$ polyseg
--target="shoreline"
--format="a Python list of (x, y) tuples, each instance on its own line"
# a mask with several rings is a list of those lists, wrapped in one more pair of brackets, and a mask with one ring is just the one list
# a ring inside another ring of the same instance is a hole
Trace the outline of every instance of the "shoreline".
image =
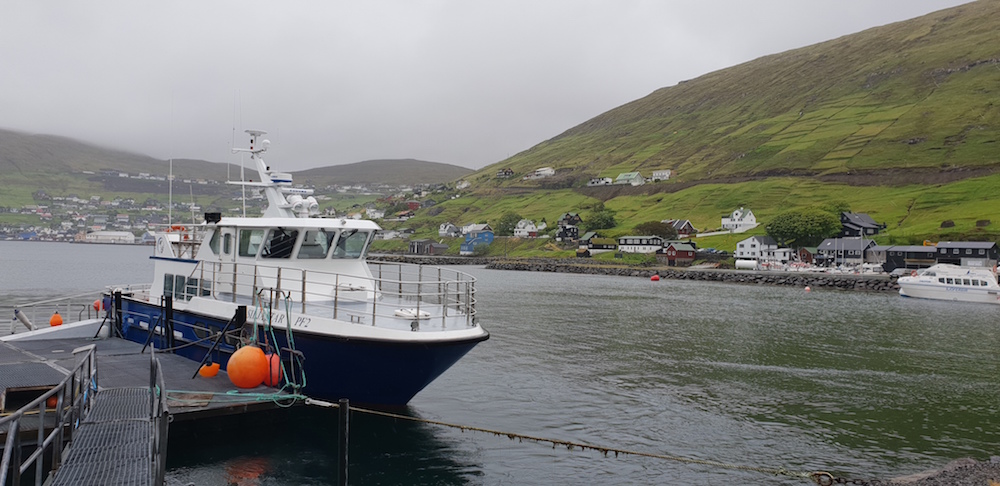
[(896, 279), (884, 274), (835, 274), (799, 272), (717, 269), (679, 269), (675, 267), (641, 267), (599, 263), (591, 261), (578, 263), (561, 260), (539, 258), (529, 259), (512, 259), (409, 255), (372, 255), (369, 260), (402, 263), (445, 265), (484, 265), (488, 269), (537, 272), (546, 272), (650, 278), (654, 275), (659, 275), (661, 279), (706, 281), (750, 285), (763, 285), (786, 286), (816, 289), (829, 289), (874, 292), (898, 292), (899, 288)]

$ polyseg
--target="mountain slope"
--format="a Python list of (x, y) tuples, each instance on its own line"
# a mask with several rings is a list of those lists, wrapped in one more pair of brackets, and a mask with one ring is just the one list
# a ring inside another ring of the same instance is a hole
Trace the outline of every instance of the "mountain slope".
[(756, 178), (780, 175), (823, 176), (871, 175), (888, 184), (902, 184), (914, 173), (979, 169), (975, 174), (1000, 169), (996, 140), (1000, 137), (1000, 6), (1000, 1), (980, 1), (741, 64), (660, 90), (598, 116), (505, 161), (478, 172), (479, 182), (491, 177), (499, 167), (512, 167), (518, 175), (543, 166), (555, 167), (564, 187), (585, 185), (587, 178), (637, 170), (647, 176), (655, 169), (673, 169), (677, 181), (724, 181), (728, 178)]

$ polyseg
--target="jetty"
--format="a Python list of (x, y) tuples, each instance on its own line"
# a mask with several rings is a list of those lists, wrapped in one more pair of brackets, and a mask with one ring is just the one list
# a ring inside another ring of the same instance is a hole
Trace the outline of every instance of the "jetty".
[(0, 443), (4, 444), (0, 484), (141, 485), (163, 485), (168, 422), (202, 420), (225, 415), (271, 410), (303, 403), (295, 395), (262, 385), (254, 389), (237, 390), (224, 373), (208, 378), (197, 374), (199, 364), (180, 356), (160, 352), (123, 339), (81, 337), (70, 338), (0, 341), (0, 405), (4, 414), (0, 421)]

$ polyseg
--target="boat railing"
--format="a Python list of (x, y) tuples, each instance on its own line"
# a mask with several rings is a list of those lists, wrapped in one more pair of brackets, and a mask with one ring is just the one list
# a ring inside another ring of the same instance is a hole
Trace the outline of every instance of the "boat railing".
[(13, 335), (21, 326), (30, 331), (42, 327), (46, 327), (55, 313), (60, 313), (62, 319), (66, 322), (83, 320), (85, 315), (87, 319), (100, 317), (100, 303), (96, 308), (95, 303), (101, 300), (101, 290), (95, 290), (52, 299), (3, 306), (0, 314), (5, 314), (11, 316), (9, 332)]
[[(307, 269), (236, 263), (202, 262), (187, 277), (182, 294), (174, 285), (172, 297), (189, 299), (195, 296), (210, 296), (216, 299), (236, 302), (239, 297), (250, 297), (254, 306), (261, 304), (257, 300), (262, 290), (287, 295), (297, 311), (377, 326), (380, 319), (391, 318), (395, 323), (401, 318), (430, 322), (438, 321), (444, 326), (447, 321), (464, 320), (469, 327), (476, 324), (475, 278), (467, 273), (443, 267), (397, 263), (368, 263), (372, 277)], [(277, 299), (270, 298), (269, 302), (274, 307), (278, 307)]]
[[(96, 346), (91, 344), (74, 350), (74, 355), (80, 356), (77, 365), (57, 384), (14, 412), (0, 419), (0, 429), (5, 435), (0, 472), (0, 484), (20, 485), (23, 475), (33, 469), (35, 484), (40, 484), (48, 474), (61, 466), (65, 447), (94, 405), (97, 388), (97, 373)], [(25, 457), (21, 457), (25, 448), (34, 450)], [(21, 440), (33, 438), (35, 442), (25, 445)]]

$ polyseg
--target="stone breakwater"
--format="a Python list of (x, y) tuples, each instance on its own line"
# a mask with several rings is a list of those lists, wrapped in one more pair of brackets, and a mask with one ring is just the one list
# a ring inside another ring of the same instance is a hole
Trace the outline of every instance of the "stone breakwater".
[(894, 279), (881, 275), (830, 274), (768, 271), (744, 271), (711, 269), (701, 270), (683, 270), (593, 265), (585, 265), (539, 261), (505, 261), (492, 261), (486, 265), (489, 269), (605, 275), (649, 278), (655, 274), (664, 279), (708, 281), (743, 284), (789, 286), (818, 289), (857, 290), (875, 292), (898, 292), (899, 288)]
[(375, 262), (403, 263), (437, 265), (485, 265), (488, 269), (620, 276), (649, 278), (656, 273), (663, 279), (709, 281), (742, 284), (791, 286), (803, 288), (853, 290), (876, 292), (898, 292), (899, 288), (894, 278), (883, 275), (834, 274), (770, 271), (754, 271), (719, 269), (687, 269), (683, 270), (652, 267), (634, 267), (594, 262), (582, 262), (539, 258), (515, 260), (480, 257), (430, 256), (389, 254), (370, 255), (369, 260)]

